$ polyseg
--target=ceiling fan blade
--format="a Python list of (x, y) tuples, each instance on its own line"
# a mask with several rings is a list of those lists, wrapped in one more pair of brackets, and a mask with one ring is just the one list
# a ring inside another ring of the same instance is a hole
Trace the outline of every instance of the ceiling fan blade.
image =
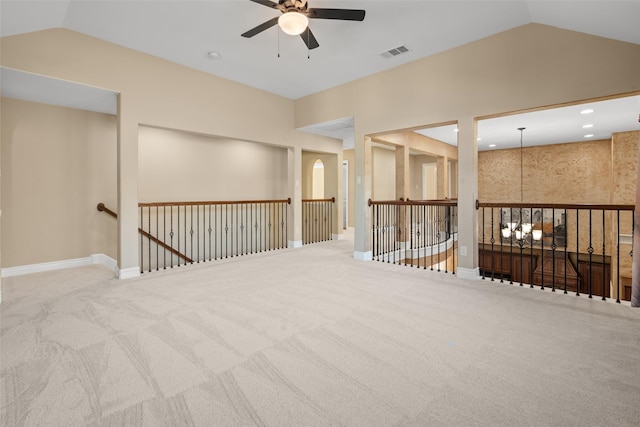
[(250, 0), (250, 1), (275, 9), (279, 9), (279, 4), (269, 0)]
[(240, 35), (243, 37), (250, 38), (270, 28), (278, 23), (278, 18), (280, 17), (275, 17), (253, 28), (242, 34)]
[(307, 12), (309, 18), (326, 19), (347, 20), (358, 21), (363, 21), (365, 16), (365, 10), (343, 9), (312, 8), (311, 7)]
[(300, 35), (300, 36), (309, 49), (314, 49), (320, 46), (319, 45), (319, 44), (308, 26)]

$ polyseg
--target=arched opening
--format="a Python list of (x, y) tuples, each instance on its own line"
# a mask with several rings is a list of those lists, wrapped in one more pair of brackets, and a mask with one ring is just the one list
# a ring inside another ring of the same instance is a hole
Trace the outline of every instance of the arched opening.
[(314, 164), (313, 168), (312, 179), (312, 199), (320, 199), (324, 198), (325, 189), (324, 180), (325, 182), (324, 164), (319, 158)]

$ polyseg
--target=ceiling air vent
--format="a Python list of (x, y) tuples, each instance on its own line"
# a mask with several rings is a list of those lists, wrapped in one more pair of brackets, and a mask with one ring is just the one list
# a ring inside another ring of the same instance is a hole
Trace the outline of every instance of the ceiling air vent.
[(389, 58), (397, 56), (405, 53), (409, 51), (409, 49), (404, 45), (402, 45), (395, 48), (382, 52), (381, 55), (386, 58)]

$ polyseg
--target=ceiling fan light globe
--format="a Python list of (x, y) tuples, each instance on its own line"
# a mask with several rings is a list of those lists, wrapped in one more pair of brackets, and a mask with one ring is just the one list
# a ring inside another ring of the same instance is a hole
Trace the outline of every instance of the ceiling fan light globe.
[(283, 32), (290, 35), (298, 35), (302, 33), (307, 28), (308, 24), (308, 18), (304, 15), (300, 13), (296, 12), (287, 12), (279, 16), (278, 23)]

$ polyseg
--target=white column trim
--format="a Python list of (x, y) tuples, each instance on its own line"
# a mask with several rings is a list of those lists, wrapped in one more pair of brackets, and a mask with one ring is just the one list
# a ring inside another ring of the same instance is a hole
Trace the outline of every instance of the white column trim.
[(481, 279), (479, 268), (468, 268), (458, 267), (456, 271), (456, 274), (458, 278), (468, 280), (477, 280)]
[(361, 261), (372, 261), (372, 251), (354, 251), (354, 256), (353, 254), (354, 259)]

